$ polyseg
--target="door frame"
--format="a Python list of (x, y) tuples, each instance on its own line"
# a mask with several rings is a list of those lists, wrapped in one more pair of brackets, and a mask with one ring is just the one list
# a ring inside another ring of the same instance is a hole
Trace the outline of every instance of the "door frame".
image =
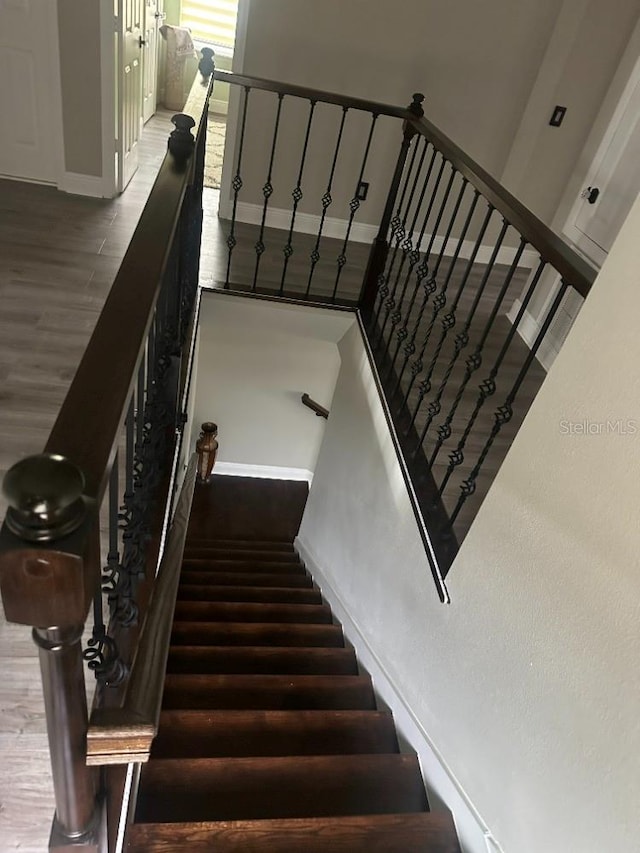
[(101, 0), (100, 6), (101, 78), (102, 151), (102, 170), (103, 196), (109, 198), (114, 197), (117, 193), (116, 146), (116, 102), (117, 97), (116, 72), (116, 24), (117, 20), (114, 14), (114, 5), (113, 0)]
[(568, 192), (574, 195), (569, 211), (561, 227), (562, 233), (579, 253), (599, 269), (606, 259), (607, 253), (587, 238), (574, 224), (582, 201), (579, 190), (588, 184), (590, 176), (595, 174), (605, 159), (608, 149), (636, 87), (640, 82), (640, 20), (639, 18), (594, 123), (594, 129), (586, 145), (587, 149), (595, 150), (595, 154), (586, 167), (578, 166), (568, 184)]

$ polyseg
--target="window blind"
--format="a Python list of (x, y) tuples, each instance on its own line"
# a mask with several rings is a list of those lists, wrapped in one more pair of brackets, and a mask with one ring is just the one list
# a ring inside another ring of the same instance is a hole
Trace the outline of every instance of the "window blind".
[(237, 0), (182, 0), (181, 25), (190, 29), (194, 39), (230, 48), (234, 47), (237, 12)]

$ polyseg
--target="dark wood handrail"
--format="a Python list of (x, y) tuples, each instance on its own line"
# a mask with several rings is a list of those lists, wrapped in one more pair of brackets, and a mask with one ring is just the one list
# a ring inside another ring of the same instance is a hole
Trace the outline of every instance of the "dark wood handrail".
[(412, 115), (408, 109), (370, 100), (355, 98), (317, 89), (289, 84), (257, 77), (216, 70), (214, 74), (214, 79), (219, 81), (251, 88), (271, 91), (278, 94), (304, 98), (316, 102), (330, 103), (341, 107), (360, 110), (378, 115), (384, 115), (402, 119), (407, 119)]
[(158, 729), (173, 616), (197, 471), (197, 455), (192, 454), (177, 504), (174, 518), (142, 628), (122, 708), (117, 709), (97, 708), (92, 712), (87, 738), (87, 764), (94, 765), (147, 761), (153, 740)]
[(322, 417), (327, 420), (329, 416), (329, 410), (322, 406), (310, 397), (308, 393), (304, 392), (301, 397), (301, 400), (304, 405), (315, 412), (316, 416)]
[[(100, 502), (106, 487), (116, 439), (120, 432), (145, 344), (191, 173), (193, 158), (187, 161), (177, 158), (168, 150), (94, 331), (46, 444), (46, 452), (60, 454), (71, 460), (84, 474), (86, 496)], [(212, 90), (212, 80), (205, 86), (196, 80), (184, 110), (195, 117), (197, 126), (201, 123), (204, 105)]]
[(597, 272), (563, 240), (455, 143), (426, 118), (417, 118), (410, 110), (378, 102), (348, 97), (334, 93), (255, 77), (216, 70), (214, 76), (219, 81), (308, 99), (366, 111), (379, 115), (385, 115), (410, 121), (413, 127), (430, 141), (444, 156), (520, 233), (541, 256), (545, 260), (552, 264), (565, 281), (583, 296), (587, 296)]
[(426, 118), (417, 119), (409, 115), (409, 120), (418, 132), (429, 140), (443, 155), (505, 218), (540, 254), (543, 259), (551, 264), (568, 284), (585, 298), (598, 272), (523, 204), (504, 188), (501, 184)]

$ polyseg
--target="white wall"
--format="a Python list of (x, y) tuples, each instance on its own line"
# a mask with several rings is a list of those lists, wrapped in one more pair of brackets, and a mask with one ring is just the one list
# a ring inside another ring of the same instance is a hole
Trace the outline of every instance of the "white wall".
[(218, 468), (230, 465), (265, 466), (313, 473), (326, 422), (299, 402), (304, 391), (322, 405), (330, 408), (340, 360), (336, 343), (354, 321), (353, 315), (345, 312), (314, 309), (210, 292), (203, 292), (190, 445), (194, 446), (201, 422), (208, 420), (216, 422), (219, 428)]
[[(356, 329), (341, 342), (342, 368), (300, 535), (303, 551), (311, 556), (360, 635), (366, 654), (377, 661), (385, 679), (403, 696), (429, 748), (442, 759), (440, 775), (448, 775), (458, 793), (451, 797), (439, 787), (466, 825), (475, 809), (506, 853), (636, 853), (640, 834), (640, 774), (636, 771), (640, 744), (640, 593), (638, 508), (640, 497), (640, 339), (637, 334), (640, 268), (640, 200), (636, 205), (527, 418), (446, 580), (453, 604), (439, 605)], [(481, 852), (475, 833), (463, 828), (466, 849)], [(607, 433), (606, 421), (618, 422), (634, 434)], [(599, 434), (579, 434), (585, 423), (606, 425), (586, 428)], [(472, 809), (458, 806), (466, 797)]]

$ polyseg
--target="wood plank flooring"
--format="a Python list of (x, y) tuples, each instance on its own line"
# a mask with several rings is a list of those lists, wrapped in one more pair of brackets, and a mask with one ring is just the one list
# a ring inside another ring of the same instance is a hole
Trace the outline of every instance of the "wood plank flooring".
[[(25, 455), (41, 452), (116, 273), (163, 158), (172, 112), (161, 111), (147, 124), (141, 142), (141, 165), (124, 195), (110, 201), (69, 195), (45, 186), (0, 180), (0, 478), (9, 466)], [(0, 848), (1, 852), (45, 853), (54, 808), (37, 652), (27, 627), (8, 625), (0, 615), (0, 763)], [(6, 503), (0, 494), (0, 511), (4, 517)]]

